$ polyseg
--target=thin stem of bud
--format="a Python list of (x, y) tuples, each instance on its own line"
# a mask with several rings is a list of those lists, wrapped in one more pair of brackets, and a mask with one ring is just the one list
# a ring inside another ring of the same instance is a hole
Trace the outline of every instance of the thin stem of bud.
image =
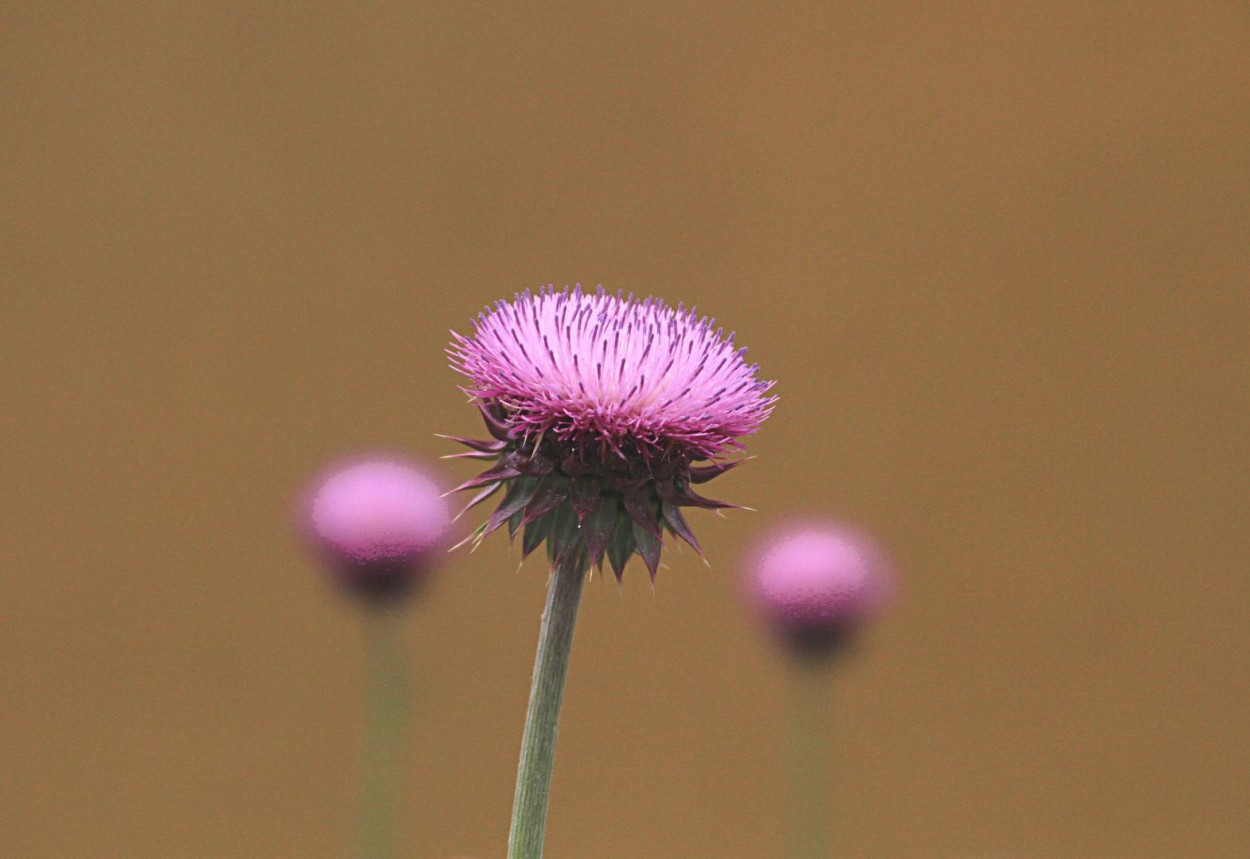
[(788, 747), (787, 858), (792, 859), (828, 859), (832, 856), (829, 827), (830, 806), (829, 689), (829, 669), (821, 663), (791, 666)]
[(407, 670), (400, 641), (401, 613), (390, 605), (368, 606), (365, 619), (366, 653), (366, 693), (368, 697), (368, 718), (362, 779), (362, 798), (358, 852), (361, 859), (389, 859), (397, 855), (395, 813), (401, 782), (400, 774), (410, 707), (410, 693)]

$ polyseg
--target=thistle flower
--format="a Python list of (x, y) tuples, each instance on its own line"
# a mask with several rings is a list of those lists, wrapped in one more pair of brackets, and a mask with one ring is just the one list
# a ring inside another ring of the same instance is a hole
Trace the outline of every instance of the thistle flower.
[(806, 656), (824, 656), (836, 650), (856, 628), (882, 611), (892, 590), (892, 573), (875, 543), (860, 531), (828, 521), (789, 522), (768, 532), (748, 555), (745, 573), (747, 592), (759, 613), (780, 640), (795, 653)]
[(524, 556), (545, 542), (553, 565), (571, 557), (585, 567), (608, 559), (619, 580), (629, 557), (638, 553), (654, 579), (665, 529), (702, 551), (682, 512), (683, 507), (723, 508), (738, 506), (702, 497), (693, 489), (744, 461), (724, 458), (742, 450), (741, 438), (757, 431), (773, 409), (772, 382), (761, 381), (740, 350), (714, 321), (680, 305), (674, 310), (658, 299), (571, 290), (548, 287), (533, 295), (528, 291), (479, 315), (471, 338), (456, 334), (448, 352), (454, 368), (470, 380), (463, 388), (480, 408), (491, 439), (452, 438), (472, 449), (458, 457), (494, 461), (489, 469), (456, 489), (479, 489), (466, 511), (504, 489), (502, 503), (470, 539), (479, 540), (507, 523), (511, 536), (521, 531)]
[(388, 600), (408, 591), (423, 579), (439, 556), (443, 537), (449, 527), (449, 514), (438, 483), (422, 468), (393, 457), (355, 460), (330, 469), (309, 493), (305, 511), (305, 528), (339, 582), (352, 593), (370, 600)]

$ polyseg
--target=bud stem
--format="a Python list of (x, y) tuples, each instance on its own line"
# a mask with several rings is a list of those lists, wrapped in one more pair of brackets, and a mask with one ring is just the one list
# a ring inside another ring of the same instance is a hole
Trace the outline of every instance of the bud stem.
[(358, 851), (361, 859), (388, 859), (396, 855), (395, 810), (400, 786), (401, 762), (410, 702), (407, 672), (400, 643), (401, 613), (388, 605), (367, 606), (365, 620), (366, 654), (366, 693), (368, 697), (368, 718), (362, 779), (362, 801)]
[(829, 781), (830, 752), (828, 739), (829, 721), (829, 670), (822, 664), (792, 665), (790, 681), (791, 686), (788, 747), (788, 833), (787, 858), (792, 859), (829, 859), (831, 852), (829, 825), (830, 788)]
[(586, 568), (584, 552), (572, 551), (553, 571), (543, 614), (519, 762), (507, 859), (541, 859), (559, 719), (574, 630)]

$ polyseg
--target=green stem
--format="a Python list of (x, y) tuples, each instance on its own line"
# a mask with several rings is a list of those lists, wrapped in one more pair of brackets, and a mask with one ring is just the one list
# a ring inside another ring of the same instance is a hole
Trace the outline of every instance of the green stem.
[(507, 859), (539, 859), (542, 855), (547, 811), (560, 712), (573, 635), (585, 574), (584, 553), (575, 551), (553, 570), (543, 615), (519, 762)]
[(829, 828), (830, 800), (829, 772), (830, 752), (828, 739), (829, 723), (829, 677), (824, 665), (799, 665), (792, 668), (788, 747), (788, 835), (787, 856), (791, 859), (831, 859), (831, 848)]
[(363, 785), (358, 854), (363, 859), (389, 859), (396, 855), (396, 806), (401, 785), (400, 772), (410, 701), (407, 672), (400, 640), (401, 618), (400, 611), (384, 606), (366, 609), (365, 627), (366, 647), (366, 688), (368, 699), (368, 718), (363, 771)]

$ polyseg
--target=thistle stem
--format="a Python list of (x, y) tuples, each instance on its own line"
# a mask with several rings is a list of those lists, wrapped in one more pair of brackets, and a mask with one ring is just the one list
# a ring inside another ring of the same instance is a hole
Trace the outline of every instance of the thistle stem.
[(361, 859), (388, 859), (396, 855), (395, 811), (400, 787), (400, 766), (409, 714), (410, 697), (406, 667), (400, 642), (401, 617), (398, 611), (386, 606), (371, 606), (366, 610), (365, 625), (368, 710), (362, 782), (362, 797), (358, 852)]
[(824, 665), (797, 665), (791, 671), (787, 766), (788, 774), (788, 833), (787, 856), (791, 859), (831, 859), (831, 848), (829, 826), (830, 803), (829, 768), (829, 672)]
[(558, 724), (574, 629), (585, 577), (585, 565), (582, 551), (575, 551), (554, 568), (543, 614), (520, 756), (509, 840), (508, 859), (538, 859), (542, 856), (547, 810), (558, 729)]

